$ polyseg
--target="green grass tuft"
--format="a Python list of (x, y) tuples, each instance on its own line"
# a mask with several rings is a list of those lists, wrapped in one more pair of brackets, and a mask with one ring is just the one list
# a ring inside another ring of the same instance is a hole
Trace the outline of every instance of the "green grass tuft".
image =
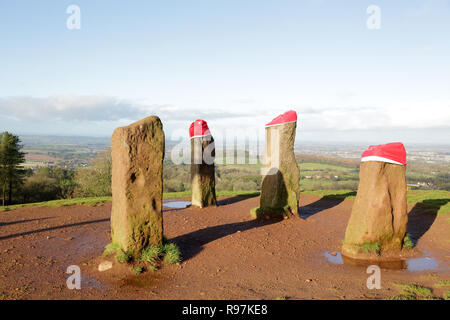
[(385, 299), (388, 300), (416, 300), (416, 297), (413, 295), (401, 295), (397, 296), (391, 296)]
[(179, 249), (177, 245), (173, 243), (165, 243), (161, 248), (162, 253), (164, 254), (164, 262), (171, 264), (176, 264), (181, 262), (181, 257)]
[(131, 253), (124, 252), (122, 249), (121, 251), (117, 253), (116, 258), (115, 256), (116, 261), (123, 263), (126, 263), (132, 261), (133, 257)]
[(143, 273), (144, 271), (145, 270), (141, 267), (139, 266), (135, 266), (137, 267), (133, 268), (133, 272), (137, 275)]
[(379, 254), (381, 250), (380, 245), (376, 242), (374, 243), (365, 243), (361, 245), (361, 249), (366, 253), (370, 253)]
[(407, 232), (403, 240), (403, 247), (407, 249), (412, 249), (414, 246), (413, 242), (412, 242), (408, 233)]
[(424, 287), (419, 285), (411, 284), (397, 284), (395, 285), (401, 289), (402, 289), (402, 293), (407, 294), (412, 294), (417, 296), (424, 297), (431, 296), (432, 292), (430, 288)]
[(426, 296), (420, 299), (421, 300), (442, 300), (441, 298), (433, 296)]
[(154, 265), (151, 265), (150, 268), (150, 270), (154, 271), (154, 272), (158, 270), (158, 267)]
[[(164, 262), (171, 264), (176, 264), (181, 262), (181, 256), (180, 251), (177, 245), (168, 241), (164, 236), (162, 245), (156, 246), (151, 246), (147, 248), (143, 251), (141, 255), (137, 261), (150, 263), (152, 270), (155, 271), (158, 269), (154, 265), (161, 257)], [(152, 267), (155, 267), (154, 270)]]
[(155, 263), (161, 254), (161, 250), (159, 246), (150, 246), (144, 250), (139, 258), (139, 261), (144, 262)]
[(120, 252), (122, 250), (120, 246), (119, 245), (114, 243), (109, 243), (105, 248), (103, 255), (108, 255)]
[(450, 280), (443, 280), (434, 284), (435, 286), (440, 287), (450, 286)]
[(444, 292), (444, 299), (446, 300), (450, 300), (450, 290), (448, 290)]

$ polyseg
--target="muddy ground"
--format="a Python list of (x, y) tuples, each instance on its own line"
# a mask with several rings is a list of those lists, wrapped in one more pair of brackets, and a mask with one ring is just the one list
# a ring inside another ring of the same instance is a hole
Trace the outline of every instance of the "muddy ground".
[[(322, 199), (312, 195), (301, 195), (301, 217), (275, 222), (252, 221), (249, 214), (250, 209), (258, 205), (259, 198), (221, 198), (217, 208), (200, 209), (190, 208), (164, 211), (164, 230), (166, 238), (177, 243), (183, 255), (183, 262), (178, 265), (163, 265), (160, 270), (134, 275), (130, 266), (114, 263), (113, 269), (103, 272), (97, 270), (98, 264), (106, 259), (102, 255), (104, 248), (110, 241), (110, 202), (97, 207), (79, 206), (57, 207), (28, 207), (0, 213), (0, 299), (275, 299), (283, 297), (289, 299), (380, 299), (400, 294), (394, 283), (419, 284), (432, 288), (434, 296), (441, 297), (449, 287), (435, 287), (436, 282), (450, 279), (450, 218), (422, 208), (410, 206), (410, 222), (408, 228), (417, 240), (417, 245), (411, 255), (417, 258), (432, 258), (431, 269), (415, 271), (409, 270), (381, 270), (381, 290), (369, 290), (366, 285), (367, 275), (365, 267), (330, 263), (325, 256), (326, 251), (340, 251), (353, 200)], [(71, 265), (79, 265), (82, 273), (82, 290), (69, 290), (66, 285), (67, 269)]]

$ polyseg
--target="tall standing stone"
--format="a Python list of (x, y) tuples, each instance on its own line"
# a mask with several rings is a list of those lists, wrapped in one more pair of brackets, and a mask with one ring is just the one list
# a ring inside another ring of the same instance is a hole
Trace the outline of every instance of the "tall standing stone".
[(215, 169), (214, 165), (215, 151), (215, 147), (214, 140), (209, 129), (206, 121), (199, 119), (191, 124), (189, 131), (191, 142), (191, 179), (192, 205), (198, 207), (203, 208), (209, 206), (213, 206), (217, 205), (215, 189)]
[(151, 116), (127, 126), (115, 129), (111, 139), (112, 165), (112, 202), (111, 225), (113, 243), (118, 245), (125, 251), (137, 254), (150, 245), (158, 245), (162, 243), (163, 232), (162, 203), (163, 182), (162, 182), (164, 151), (165, 153), (165, 140), (162, 123), (157, 116)]
[(297, 115), (295, 111), (289, 111), (272, 120), (270, 123), (266, 124), (266, 144), (264, 158), (264, 163), (262, 167), (262, 182), (260, 202), (260, 207), (252, 210), (252, 215), (256, 218), (274, 218), (292, 215), (297, 216), (300, 193), (300, 172), (295, 158), (294, 149), (297, 121)]
[(352, 258), (369, 258), (375, 254), (384, 254), (402, 249), (408, 220), (407, 213), (407, 201), (406, 197), (407, 189), (405, 174), (406, 170), (406, 152), (402, 143), (391, 143), (386, 145), (371, 146), (362, 155), (359, 178), (360, 179), (357, 193), (345, 234), (345, 238), (342, 250), (343, 255)]

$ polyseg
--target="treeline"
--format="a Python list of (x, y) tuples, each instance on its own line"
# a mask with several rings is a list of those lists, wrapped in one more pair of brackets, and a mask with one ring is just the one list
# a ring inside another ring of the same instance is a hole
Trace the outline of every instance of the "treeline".
[(13, 135), (7, 132), (0, 133), (0, 184), (2, 195), (2, 204), (7, 205), (21, 203), (39, 202), (60, 199), (69, 199), (75, 197), (86, 197), (107, 196), (111, 195), (111, 173), (112, 163), (109, 149), (100, 154), (90, 162), (90, 166), (85, 168), (69, 169), (54, 167), (46, 167), (34, 169), (26, 169), (22, 166), (25, 161), (25, 154), (21, 151), (23, 147), (18, 136)]
[(52, 167), (45, 167), (27, 171), (26, 177), (17, 192), (17, 196), (16, 200), (25, 203), (46, 201), (60, 199), (67, 199), (79, 197), (86, 197), (111, 196), (111, 159), (109, 150), (100, 154), (92, 160), (89, 167), (73, 169), (68, 169)]

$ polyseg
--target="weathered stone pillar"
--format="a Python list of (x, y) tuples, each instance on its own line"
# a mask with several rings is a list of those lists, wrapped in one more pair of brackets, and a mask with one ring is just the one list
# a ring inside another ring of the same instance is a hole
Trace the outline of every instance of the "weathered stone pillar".
[(342, 254), (351, 258), (359, 258), (368, 259), (401, 249), (405, 235), (408, 220), (407, 213), (407, 201), (406, 197), (407, 189), (405, 174), (406, 170), (406, 152), (402, 143), (391, 143), (385, 145), (371, 146), (363, 153), (360, 169), (358, 190), (346, 231)]
[(165, 140), (162, 123), (157, 116), (151, 116), (127, 126), (115, 129), (111, 139), (112, 165), (112, 208), (111, 219), (112, 241), (125, 251), (137, 254), (150, 245), (158, 245), (162, 243), (163, 232), (162, 209), (162, 200), (163, 184), (162, 180), (165, 145)]
[(300, 172), (296, 162), (294, 151), (294, 146), (296, 131), (297, 115), (295, 111), (288, 111), (274, 119), (266, 125), (266, 144), (264, 158), (264, 163), (262, 167), (262, 182), (260, 202), (260, 207), (252, 210), (252, 216), (265, 219), (272, 218), (286, 217), (290, 215), (298, 216), (298, 206), (300, 194)]
[(207, 125), (206, 121), (199, 119), (192, 123), (189, 130), (191, 142), (191, 181), (192, 205), (198, 207), (203, 208), (209, 206), (213, 206), (217, 205), (215, 189), (215, 169), (214, 165), (215, 151), (215, 147), (214, 140)]

